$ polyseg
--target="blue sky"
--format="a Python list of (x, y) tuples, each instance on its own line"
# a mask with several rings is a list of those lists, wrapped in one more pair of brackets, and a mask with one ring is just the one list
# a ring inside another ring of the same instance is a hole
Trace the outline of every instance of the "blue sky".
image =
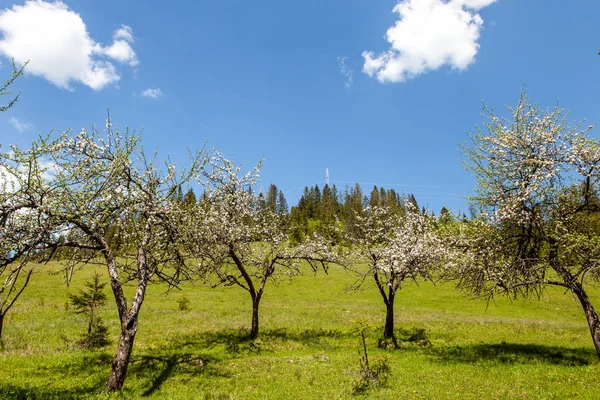
[(457, 211), (467, 209), (463, 197), (473, 189), (474, 179), (462, 168), (458, 145), (476, 125), (483, 123), (482, 100), (502, 114), (506, 105), (516, 104), (522, 87), (527, 87), (531, 100), (544, 106), (560, 105), (570, 112), (573, 120), (600, 121), (600, 29), (598, 23), (599, 1), (519, 0), (408, 0), (326, 0), (285, 1), (277, 0), (236, 1), (156, 2), (67, 0), (61, 3), (0, 1), (1, 60), (0, 77), (10, 74), (10, 58), (29, 61), (28, 74), (17, 82), (15, 89), (23, 92), (17, 106), (0, 116), (0, 143), (28, 144), (41, 133), (93, 125), (103, 126), (108, 106), (115, 124), (142, 131), (145, 147), (184, 161), (189, 147), (213, 146), (250, 168), (263, 157), (262, 186), (274, 182), (294, 205), (306, 185), (324, 184), (326, 167), (330, 170), (330, 180), (340, 188), (359, 181), (368, 193), (374, 184), (416, 195), (418, 202), (437, 211), (444, 205)]

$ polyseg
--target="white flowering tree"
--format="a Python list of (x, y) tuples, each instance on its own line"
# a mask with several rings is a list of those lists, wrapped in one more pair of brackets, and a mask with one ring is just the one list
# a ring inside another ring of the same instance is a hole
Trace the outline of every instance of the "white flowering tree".
[(44, 157), (45, 139), (40, 144), (24, 151), (14, 146), (8, 153), (0, 153), (0, 275), (2, 279), (0, 283), (0, 341), (2, 337), (2, 330), (5, 316), (18, 299), (28, 285), (36, 263), (48, 256), (46, 250), (57, 242), (58, 238), (53, 228), (53, 223), (38, 208), (44, 199), (52, 193), (52, 186), (47, 179), (49, 166)]
[(202, 169), (206, 191), (203, 199), (196, 208), (193, 218), (195, 229), (191, 230), (192, 235), (188, 241), (193, 244), (193, 253), (199, 261), (199, 271), (202, 276), (209, 276), (215, 286), (220, 285), (237, 286), (248, 292), (251, 298), (252, 305), (251, 338), (256, 338), (259, 333), (259, 306), (268, 280), (276, 282), (280, 278), (290, 278), (302, 273), (302, 262), (308, 263), (315, 272), (319, 268), (327, 269), (328, 263), (339, 261), (339, 254), (322, 240), (316, 237), (310, 239), (299, 245), (292, 245), (289, 239), (290, 235), (285, 216), (279, 215), (268, 207), (263, 207), (249, 188), (258, 181), (260, 165), (242, 176), (240, 167), (216, 151)]
[[(44, 185), (43, 176), (46, 170), (42, 159), (43, 155), (40, 148), (34, 148), (22, 153), (17, 147), (5, 152), (0, 152), (0, 277), (2, 281), (0, 288), (0, 342), (2, 338), (2, 334), (4, 319), (6, 314), (24, 291), (33, 272), (33, 268), (27, 268), (28, 262), (33, 256), (37, 256), (37, 252), (42, 242), (46, 241), (48, 234), (47, 225), (42, 216), (36, 221), (33, 209), (40, 197), (49, 189)], [(22, 74), (27, 63), (19, 70), (13, 62), (13, 74), (0, 88), (0, 96), (11, 95), (9, 89)], [(20, 93), (0, 107), (0, 112), (5, 112), (17, 103)], [(18, 280), (22, 273), (26, 274), (23, 280)]]
[[(65, 133), (49, 148), (54, 168), (53, 193), (41, 206), (42, 212), (53, 220), (57, 229), (64, 232), (61, 246), (68, 245), (71, 250), (71, 268), (78, 263), (101, 260), (106, 265), (121, 324), (121, 333), (106, 388), (107, 392), (121, 389), (124, 383), (137, 329), (140, 310), (143, 303), (147, 287), (151, 280), (165, 281), (173, 285), (188, 276), (187, 257), (183, 252), (185, 211), (172, 200), (183, 185), (196, 178), (204, 157), (202, 152), (193, 155), (188, 168), (177, 173), (174, 164), (157, 165), (154, 158), (148, 160), (141, 149), (139, 136), (117, 133), (108, 120), (106, 133), (84, 129), (78, 134)], [(117, 256), (115, 247), (107, 240), (107, 233), (116, 225), (125, 249)], [(122, 286), (129, 281), (135, 281), (135, 294), (128, 301)]]
[(463, 145), (467, 168), (473, 172), (477, 181), (476, 193), (472, 198), (474, 205), (481, 210), (481, 220), (464, 226), (462, 234), (462, 266), (458, 271), (460, 287), (491, 297), (497, 294), (507, 294), (513, 297), (539, 295), (549, 285), (564, 288), (578, 299), (583, 308), (597, 353), (600, 358), (600, 322), (585, 289), (589, 281), (597, 281), (600, 276), (600, 202), (598, 196), (600, 173), (600, 142), (589, 137), (590, 128), (581, 128), (581, 124), (571, 125), (567, 122), (568, 115), (560, 108), (545, 110), (529, 103), (524, 92), (516, 108), (510, 110), (510, 118), (499, 118), (489, 109), (487, 123), (471, 135), (470, 142)]
[(397, 292), (406, 281), (419, 279), (432, 280), (434, 272), (443, 267), (445, 261), (449, 259), (449, 252), (443, 241), (438, 237), (433, 218), (422, 214), (412, 203), (408, 202), (405, 205), (406, 213), (400, 214), (387, 207), (375, 206), (366, 208), (363, 215), (356, 218), (356, 234), (347, 237), (351, 244), (358, 266), (355, 271), (361, 276), (353, 288), (358, 288), (371, 279), (375, 282), (386, 308), (386, 317), (384, 329), (384, 338), (392, 340), (397, 347), (394, 331), (394, 305)]

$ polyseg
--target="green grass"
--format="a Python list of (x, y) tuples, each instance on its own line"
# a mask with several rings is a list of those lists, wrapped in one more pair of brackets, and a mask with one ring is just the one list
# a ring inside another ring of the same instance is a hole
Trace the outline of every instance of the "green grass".
[[(102, 394), (118, 336), (118, 318), (114, 305), (104, 307), (102, 317), (109, 327), (111, 344), (97, 351), (77, 349), (76, 342), (87, 327), (85, 317), (66, 310), (67, 292), (82, 288), (84, 280), (92, 276), (94, 268), (85, 268), (77, 274), (70, 288), (66, 287), (60, 276), (48, 273), (59, 268), (57, 264), (41, 268), (6, 319), (3, 349), (0, 353), (0, 399), (148, 398), (153, 399), (376, 399), (408, 398), (413, 399), (495, 399), (508, 398), (545, 399), (600, 399), (600, 363), (596, 356), (582, 310), (570, 295), (557, 290), (549, 290), (541, 300), (519, 301), (500, 299), (488, 304), (455, 291), (452, 285), (410, 284), (400, 291), (396, 301), (396, 323), (401, 349), (377, 349), (377, 341), (384, 322), (384, 305), (375, 287), (348, 294), (343, 290), (354, 278), (340, 269), (332, 269), (329, 275), (308, 273), (290, 282), (283, 280), (276, 286), (269, 282), (261, 304), (261, 337), (255, 341), (247, 340), (251, 306), (249, 294), (236, 287), (212, 289), (190, 284), (165, 296), (165, 285), (150, 286), (142, 311), (132, 360), (123, 392), (112, 396)], [(387, 386), (354, 396), (351, 391), (359, 369), (359, 338), (352, 333), (352, 321), (364, 317), (379, 329), (368, 338), (370, 358), (389, 356), (393, 375)], [(190, 300), (190, 311), (178, 311), (178, 299), (185, 294)], [(427, 341), (411, 341), (410, 336), (424, 328)], [(600, 308), (600, 291), (592, 291), (592, 300)], [(98, 269), (106, 280), (106, 271)]]

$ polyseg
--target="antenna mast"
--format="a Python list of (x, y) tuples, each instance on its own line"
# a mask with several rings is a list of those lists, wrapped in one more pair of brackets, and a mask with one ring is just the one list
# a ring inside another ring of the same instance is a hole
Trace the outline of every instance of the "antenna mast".
[(327, 167), (326, 170), (326, 185), (329, 186), (329, 171)]

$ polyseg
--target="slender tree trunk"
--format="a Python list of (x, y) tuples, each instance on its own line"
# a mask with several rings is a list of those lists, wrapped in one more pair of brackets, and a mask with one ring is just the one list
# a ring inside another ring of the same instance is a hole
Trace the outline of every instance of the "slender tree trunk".
[(577, 281), (575, 277), (559, 264), (556, 262), (558, 251), (554, 242), (550, 249), (550, 255), (549, 255), (552, 267), (561, 277), (564, 282), (563, 286), (571, 289), (573, 293), (577, 296), (583, 308), (590, 331), (597, 355), (600, 359), (600, 323), (598, 315), (595, 310), (581, 283)]
[(88, 322), (88, 327), (87, 334), (90, 335), (92, 331), (93, 322), (94, 318), (93, 309)]
[(592, 304), (583, 287), (580, 283), (575, 283), (572, 287), (573, 292), (575, 293), (579, 300), (584, 310), (590, 331), (592, 338), (598, 356), (600, 359), (600, 323), (598, 315), (595, 310)]
[(399, 280), (397, 280), (395, 274), (391, 275), (388, 281), (391, 286), (388, 289), (387, 295), (385, 289), (383, 282), (380, 279), (377, 270), (374, 270), (373, 276), (384, 302), (386, 306), (386, 317), (384, 329), (384, 339), (392, 339), (395, 347), (399, 347), (394, 332), (394, 303), (396, 290), (399, 286)]
[(394, 298), (395, 298), (394, 294), (389, 294), (386, 303), (386, 316), (384, 332), (384, 338), (389, 339), (395, 339), (394, 328)]
[(1, 313), (0, 314), (0, 342), (1, 342), (3, 338), (2, 334), (3, 330), (3, 324), (5, 313), (3, 312)]
[(110, 375), (104, 392), (110, 392), (122, 389), (125, 380), (130, 359), (134, 343), (135, 336), (137, 332), (137, 315), (130, 317), (127, 323), (122, 326), (122, 330), (119, 341), (116, 354), (113, 360)]
[[(145, 293), (150, 276), (147, 271), (145, 251), (141, 246), (138, 250), (137, 260), (138, 266), (138, 283), (134, 297), (129, 310), (124, 313), (119, 308), (119, 314), (121, 322), (121, 333), (116, 354), (113, 360), (111, 370), (107, 384), (105, 388), (105, 392), (109, 392), (121, 390), (125, 380), (137, 330), (139, 313), (145, 297)], [(119, 280), (112, 286), (118, 290), (113, 290), (117, 303), (118, 309), (121, 304), (126, 306), (126, 301)], [(109, 267), (109, 273), (112, 268)]]
[(251, 339), (255, 339), (258, 337), (259, 331), (259, 308), (260, 298), (253, 298), (252, 320), (251, 330), (250, 337)]
[(229, 245), (229, 255), (242, 275), (247, 286), (246, 290), (248, 290), (252, 300), (252, 319), (250, 337), (252, 339), (257, 339), (259, 332), (259, 305), (267, 279), (274, 271), (271, 265), (264, 274), (261, 280), (260, 286), (258, 290), (256, 290), (251, 277), (246, 270), (241, 260), (236, 253), (233, 245)]

